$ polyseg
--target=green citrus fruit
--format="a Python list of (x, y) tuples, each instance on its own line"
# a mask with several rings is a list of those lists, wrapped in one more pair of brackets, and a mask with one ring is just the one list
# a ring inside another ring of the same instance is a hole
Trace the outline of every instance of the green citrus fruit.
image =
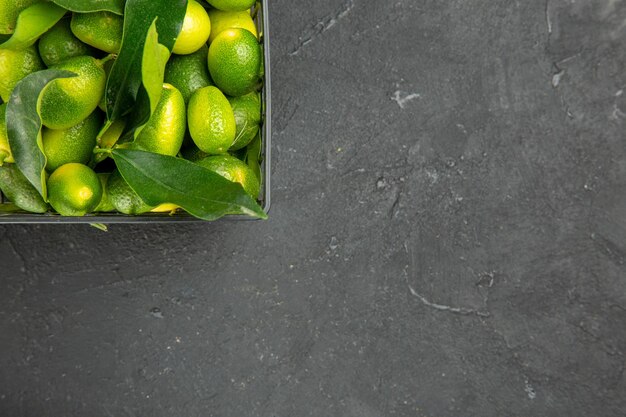
[(235, 117), (232, 109), (228, 101), (221, 91), (215, 87), (209, 86), (198, 90), (190, 97), (188, 108), (188, 124), (190, 134), (194, 142), (199, 149), (209, 154), (216, 154), (225, 153), (230, 147), (235, 139), (236, 129)]
[(100, 180), (95, 172), (85, 165), (78, 163), (68, 163), (56, 169), (50, 176), (47, 182), (49, 202), (58, 213), (64, 216), (82, 216), (93, 211), (98, 205), (102, 196), (102, 189)]
[(233, 96), (240, 96), (252, 91), (256, 88), (259, 81), (259, 72), (261, 61), (261, 49), (256, 37), (247, 30), (238, 28), (224, 30), (214, 39), (209, 48), (208, 59), (208, 66), (210, 74), (216, 85), (226, 94)]
[(97, 173), (98, 177), (100, 181), (102, 189), (102, 196), (100, 202), (97, 207), (92, 211), (96, 212), (110, 212), (115, 211), (115, 207), (109, 202), (107, 183), (110, 173)]
[(217, 9), (225, 11), (239, 11), (248, 10), (255, 5), (256, 0), (206, 0), (210, 5)]
[(12, 91), (15, 86), (21, 79), (34, 72), (44, 69), (46, 65), (41, 61), (35, 45), (22, 50), (18, 50), (0, 49), (0, 96), (4, 102), (8, 102)]
[(44, 63), (49, 67), (56, 65), (67, 59), (84, 55), (93, 55), (93, 49), (75, 37), (70, 28), (70, 23), (68, 19), (62, 19), (53, 27), (40, 38), (38, 45), (39, 54)]
[(21, 172), (15, 164), (6, 164), (0, 167), (0, 189), (9, 200), (18, 207), (29, 212), (39, 213), (43, 213), (48, 210), (48, 206), (44, 201), (40, 194)]
[(182, 144), (186, 129), (185, 103), (181, 94), (176, 88), (166, 82), (163, 86), (161, 97), (151, 118), (141, 131), (130, 147), (136, 149), (167, 155), (174, 156), (178, 154)]
[(35, 3), (36, 3), (42, 0), (0, 0), (0, 34), (12, 34), (14, 31), (18, 17), (21, 11)]
[(119, 53), (121, 47), (123, 30), (123, 17), (110, 12), (102, 11), (91, 13), (73, 13), (71, 21), (71, 29), (75, 36), (83, 42), (96, 48), (109, 53)]
[(257, 198), (260, 190), (260, 184), (258, 178), (249, 166), (235, 157), (230, 155), (217, 155), (208, 157), (195, 162), (195, 163), (212, 171), (222, 176), (230, 181), (240, 183), (246, 192), (255, 199)]
[[(103, 60), (103, 68), (105, 72), (105, 79), (108, 79), (110, 73), (112, 68), (115, 61), (114, 59), (111, 59), (107, 60)], [(104, 112), (106, 113), (106, 100), (105, 94), (103, 94), (99, 103), (98, 104), (98, 108)]]
[(9, 145), (7, 130), (6, 125), (6, 111), (7, 103), (0, 104), (0, 167), (5, 163), (13, 163), (14, 159)]
[(78, 75), (70, 78), (55, 79), (46, 86), (40, 99), (40, 113), (43, 125), (52, 129), (67, 129), (79, 123), (92, 113), (98, 105), (104, 92), (106, 75), (101, 63), (93, 57), (82, 56), (69, 59), (54, 67), (56, 69), (70, 71)]
[(186, 12), (181, 30), (177, 38), (173, 47), (172, 52), (176, 54), (190, 54), (196, 51), (206, 43), (210, 35), (211, 29), (211, 23), (208, 15), (205, 9), (195, 0), (189, 0), (187, 6)]
[(149, 211), (154, 208), (145, 203), (126, 182), (117, 169), (109, 177), (107, 183), (107, 189), (109, 201), (115, 208), (118, 211), (125, 214), (132, 215), (144, 213)]
[(253, 92), (243, 96), (228, 98), (234, 113), (237, 128), (236, 137), (229, 150), (238, 150), (244, 148), (254, 139), (258, 132), (261, 121), (261, 102), (259, 93)]
[(172, 55), (166, 66), (164, 81), (172, 85), (178, 89), (182, 95), (186, 104), (194, 91), (200, 88), (213, 84), (209, 74), (207, 65), (208, 47), (203, 44), (200, 49), (193, 53), (188, 55)]
[(43, 150), (47, 159), (46, 168), (49, 172), (53, 172), (59, 167), (68, 163), (73, 162), (84, 164), (88, 163), (92, 155), (93, 150), (96, 145), (96, 138), (102, 123), (102, 115), (98, 109), (84, 120), (73, 126), (67, 129), (55, 129), (43, 128), (42, 133)]
[(256, 37), (258, 36), (256, 27), (254, 22), (252, 19), (248, 10), (240, 11), (224, 11), (216, 9), (210, 9), (208, 12), (211, 23), (211, 33), (209, 39), (209, 43), (213, 42), (213, 41), (217, 35), (227, 29), (234, 28), (240, 28), (248, 30)]

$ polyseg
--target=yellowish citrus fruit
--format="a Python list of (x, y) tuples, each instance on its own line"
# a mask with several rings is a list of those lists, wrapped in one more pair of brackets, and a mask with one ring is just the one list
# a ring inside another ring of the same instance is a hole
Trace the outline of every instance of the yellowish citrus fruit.
[(260, 190), (260, 184), (258, 178), (249, 166), (237, 158), (230, 155), (215, 155), (199, 160), (195, 163), (212, 171), (222, 176), (230, 181), (240, 183), (246, 192), (255, 199), (257, 198)]
[(211, 23), (208, 15), (205, 9), (196, 0), (189, 0), (187, 6), (186, 12), (181, 30), (177, 38), (173, 47), (172, 52), (176, 54), (190, 54), (201, 48), (207, 41), (210, 35), (211, 29)]
[(82, 216), (93, 211), (98, 205), (102, 196), (102, 189), (100, 181), (95, 172), (85, 165), (78, 163), (69, 163), (57, 168), (50, 176), (47, 182), (49, 203), (60, 214), (64, 216)]
[(235, 117), (232, 109), (228, 101), (222, 92), (217, 87), (209, 86), (198, 90), (190, 97), (188, 108), (188, 121), (189, 131), (193, 141), (200, 150), (209, 154), (216, 154), (225, 153), (230, 147), (235, 139), (236, 129)]
[(31, 73), (44, 69), (45, 65), (41, 60), (35, 46), (32, 46), (22, 50), (0, 49), (0, 96), (4, 102), (8, 102), (13, 89), (18, 82)]
[(194, 91), (200, 88), (214, 84), (209, 75), (207, 63), (208, 49), (207, 45), (202, 45), (196, 52), (186, 55), (172, 55), (166, 66), (164, 81), (172, 85), (178, 89), (182, 95), (186, 104)]
[(258, 37), (257, 29), (253, 20), (252, 19), (248, 10), (240, 11), (224, 11), (217, 9), (210, 9), (208, 12), (211, 23), (211, 33), (209, 39), (209, 43), (213, 42), (213, 41), (217, 35), (227, 29), (234, 28), (240, 28), (248, 30), (256, 37)]
[(0, 34), (13, 34), (19, 13), (31, 5), (42, 0), (0, 0)]
[(238, 11), (249, 10), (255, 4), (256, 0), (206, 0), (210, 5), (217, 9), (225, 11)]
[(149, 211), (154, 208), (146, 204), (128, 184), (121, 175), (117, 169), (109, 177), (107, 183), (107, 189), (109, 202), (114, 206), (116, 210), (124, 214), (133, 215), (144, 213)]
[(256, 37), (247, 30), (239, 28), (231, 28), (223, 31), (214, 39), (209, 48), (208, 61), (209, 72), (216, 86), (226, 94), (232, 96), (241, 96), (254, 90), (259, 83), (259, 72), (262, 59), (261, 49)]
[(71, 21), (71, 29), (75, 36), (83, 42), (96, 48), (109, 53), (119, 53), (121, 47), (123, 31), (123, 17), (110, 12), (102, 11), (101, 12), (85, 13), (73, 13)]
[(52, 129), (67, 129), (79, 123), (92, 113), (98, 105), (104, 92), (106, 77), (105, 72), (100, 61), (88, 56), (82, 56), (69, 59), (52, 68), (70, 71), (78, 75), (74, 77), (55, 79), (46, 86), (40, 99), (40, 113), (43, 125)]
[(151, 212), (162, 213), (173, 212), (180, 208), (179, 207), (179, 206), (169, 203), (163, 203), (151, 210), (150, 209)]
[(6, 126), (6, 111), (7, 103), (0, 104), (0, 167), (5, 163), (13, 163), (14, 159), (9, 145), (8, 136)]
[(69, 19), (62, 19), (39, 39), (38, 46), (39, 53), (44, 63), (49, 67), (56, 65), (67, 59), (84, 55), (93, 55), (94, 50), (90, 47), (75, 37), (70, 28), (70, 23)]
[(54, 129), (44, 128), (42, 131), (42, 141), (44, 153), (47, 159), (46, 170), (52, 172), (61, 166), (71, 162), (75, 162), (83, 164), (87, 164), (91, 158), (93, 150), (96, 145), (96, 139), (103, 119), (99, 110), (96, 110), (89, 116), (78, 124), (67, 129)]

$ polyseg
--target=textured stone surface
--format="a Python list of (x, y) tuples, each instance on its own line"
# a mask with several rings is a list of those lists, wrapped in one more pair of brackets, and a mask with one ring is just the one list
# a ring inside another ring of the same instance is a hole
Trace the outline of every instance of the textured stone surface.
[(626, 406), (624, 366), (626, 345), (626, 94), (626, 2), (619, 0), (466, 1), (402, 0), (273, 0), (271, 4), (274, 101), (274, 201), (270, 221), (190, 225), (112, 226), (107, 234), (86, 226), (0, 226), (0, 414), (14, 416), (100, 415), (121, 416), (296, 416), (353, 417), (404, 416), (623, 416)]

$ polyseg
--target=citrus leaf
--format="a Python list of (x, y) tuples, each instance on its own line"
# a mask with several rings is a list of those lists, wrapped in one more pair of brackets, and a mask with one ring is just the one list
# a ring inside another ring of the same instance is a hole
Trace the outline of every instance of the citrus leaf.
[(19, 14), (15, 30), (12, 36), (6, 41), (0, 45), (1, 49), (24, 49), (34, 44), (40, 36), (46, 32), (58, 22), (66, 13), (67, 10), (52, 3), (43, 2), (31, 5)]
[(122, 16), (124, 9), (124, 0), (51, 0), (52, 2), (69, 10), (75, 12), (80, 12), (84, 13), (102, 11), (109, 11)]
[(159, 42), (171, 51), (182, 26), (186, 10), (187, 0), (127, 0), (124, 13), (124, 30), (121, 50), (111, 70), (106, 87), (106, 110), (108, 119), (114, 121), (129, 113), (135, 105), (142, 85), (142, 68), (144, 45), (150, 27), (157, 17), (156, 26), (159, 36)]
[(244, 158), (244, 162), (251, 168), (259, 180), (262, 181), (262, 177), (261, 164), (262, 160), (261, 149), (262, 142), (261, 133), (259, 132), (253, 141), (247, 146), (246, 151)]
[(67, 71), (48, 69), (29, 74), (16, 85), (7, 104), (6, 115), (7, 133), (9, 142), (16, 164), (22, 173), (46, 201), (46, 193), (45, 170), (46, 158), (43, 152), (41, 133), (42, 124), (39, 113), (39, 101), (41, 92), (53, 79), (73, 77), (77, 74)]
[(260, 206), (245, 192), (239, 183), (232, 182), (209, 170), (184, 159), (142, 151), (122, 149), (113, 149), (112, 156), (120, 173), (129, 185), (141, 198), (148, 205), (155, 206), (165, 203), (170, 203), (181, 207), (194, 216), (206, 220), (215, 220), (228, 214), (244, 214), (259, 218), (268, 218)]

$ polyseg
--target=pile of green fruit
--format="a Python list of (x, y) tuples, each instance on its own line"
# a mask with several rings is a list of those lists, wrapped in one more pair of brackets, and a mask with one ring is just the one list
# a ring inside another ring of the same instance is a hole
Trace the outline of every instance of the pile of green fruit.
[(253, 15), (261, 5), (255, 0), (0, 0), (0, 189), (10, 202), (0, 205), (5, 213), (12, 210), (75, 216), (109, 212), (136, 215), (148, 212), (185, 212), (207, 221), (231, 214), (244, 214), (265, 219), (266, 215), (259, 205), (262, 109), (263, 53)]

